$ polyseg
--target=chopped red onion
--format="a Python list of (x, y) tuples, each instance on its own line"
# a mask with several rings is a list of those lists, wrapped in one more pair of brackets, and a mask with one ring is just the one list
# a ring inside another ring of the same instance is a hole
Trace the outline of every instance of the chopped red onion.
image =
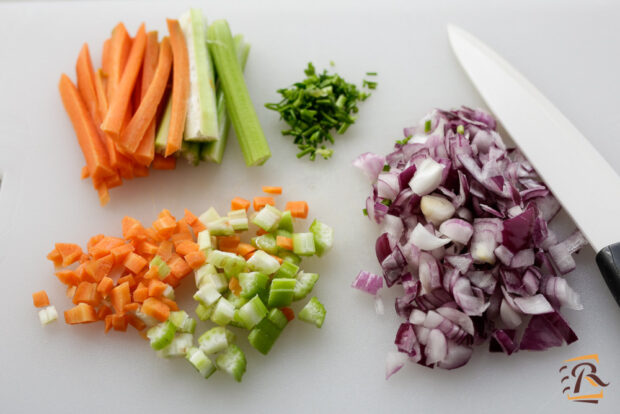
[(379, 289), (383, 288), (383, 277), (364, 271), (360, 271), (353, 283), (352, 286), (353, 287), (368, 293), (372, 295), (376, 295)]
[(441, 224), (438, 231), (453, 241), (461, 244), (466, 245), (469, 241), (473, 234), (473, 226), (465, 220), (454, 218), (445, 221)]
[(418, 223), (411, 233), (409, 240), (415, 245), (422, 250), (430, 251), (438, 248), (450, 242), (450, 239), (444, 239), (437, 237), (426, 229), (421, 223)]

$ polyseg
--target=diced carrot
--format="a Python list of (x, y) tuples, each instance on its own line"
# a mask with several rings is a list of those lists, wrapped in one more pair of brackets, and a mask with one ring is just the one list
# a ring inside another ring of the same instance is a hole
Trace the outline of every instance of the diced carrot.
[(135, 175), (135, 177), (147, 177), (149, 174), (149, 168), (146, 166), (137, 164), (133, 164), (133, 171)]
[(308, 212), (308, 205), (306, 201), (290, 201), (286, 203), (285, 210), (290, 211), (292, 216), (298, 218), (307, 218)]
[(104, 298), (107, 297), (114, 286), (114, 281), (110, 278), (106, 276), (106, 277), (102, 278), (100, 282), (98, 283), (96, 291)]
[(237, 235), (233, 235), (229, 236), (217, 236), (217, 245), (219, 250), (231, 252), (236, 252), (237, 247), (240, 242), (240, 237)]
[(277, 260), (279, 264), (282, 264), (283, 263), (283, 259), (279, 257), (274, 255), (269, 255), (272, 257)]
[(164, 94), (170, 72), (172, 65), (172, 52), (168, 38), (166, 36), (162, 41), (156, 69), (152, 81), (149, 86), (131, 120), (122, 133), (119, 144), (131, 153), (135, 153), (150, 124), (156, 115), (157, 109)]
[(100, 201), (100, 205), (103, 206), (108, 205), (106, 204), (110, 201), (110, 197), (107, 185), (104, 183), (100, 183), (97, 187), (98, 196)]
[(243, 257), (250, 253), (255, 251), (256, 249), (255, 247), (250, 244), (246, 243), (239, 243), (237, 247), (237, 252), (235, 253)]
[(168, 319), (170, 312), (169, 306), (164, 303), (160, 300), (153, 297), (148, 297), (143, 303), (141, 308), (141, 312), (145, 314), (153, 317), (162, 323)]
[(91, 237), (87, 243), (87, 251), (91, 251), (93, 247), (106, 237), (104, 234), (98, 234), (96, 235)]
[(173, 287), (174, 288), (178, 287), (180, 285), (181, 279), (176, 277), (176, 276), (171, 273), (164, 279), (163, 278), (163, 282)]
[(122, 221), (122, 233), (124, 238), (128, 240), (142, 239), (146, 237), (144, 228), (141, 223), (137, 220), (129, 216), (125, 216)]
[(89, 175), (94, 179), (101, 179), (114, 174), (114, 170), (110, 166), (108, 155), (99, 137), (92, 118), (88, 112), (88, 110), (76, 87), (64, 73), (59, 81), (59, 89), (63, 103), (72, 123), (89, 170)]
[(95, 282), (99, 282), (104, 277), (109, 275), (115, 263), (115, 257), (111, 254), (106, 255), (106, 256), (96, 260), (94, 260), (87, 264), (86, 268), (86, 272), (93, 278)]
[(83, 281), (79, 284), (75, 293), (72, 300), (74, 304), (82, 303), (86, 303), (92, 306), (96, 306), (101, 302), (101, 297), (97, 291), (97, 284)]
[(273, 197), (269, 196), (262, 196), (258, 197), (254, 197), (253, 202), (253, 206), (254, 210), (258, 212), (259, 211), (267, 205), (275, 206), (275, 201)]
[(120, 331), (125, 332), (127, 329), (128, 322), (124, 314), (114, 314), (110, 316), (112, 321), (112, 326), (115, 331)]
[(288, 250), (293, 250), (293, 242), (292, 238), (287, 237), (283, 236), (276, 236), (276, 242), (277, 246), (283, 249)]
[(117, 285), (121, 285), (123, 283), (127, 282), (130, 290), (134, 289), (136, 287), (137, 283), (133, 275), (129, 274), (128, 274), (119, 278), (117, 282)]
[(129, 312), (133, 312), (137, 311), (140, 307), (140, 304), (138, 303), (133, 302), (125, 305), (123, 310), (125, 313)]
[(144, 286), (145, 287), (139, 287), (134, 290), (133, 295), (133, 301), (141, 303), (149, 297), (148, 292), (149, 294), (149, 290), (148, 288)]
[(158, 279), (151, 279), (148, 286), (148, 295), (153, 297), (157, 297), (162, 296), (168, 285), (162, 282)]
[(240, 197), (235, 197), (231, 202), (231, 210), (239, 210), (243, 209), (247, 211), (249, 208), (251, 204), (249, 200), (244, 199)]
[(158, 247), (158, 246), (152, 243), (145, 241), (139, 241), (136, 246), (136, 252), (143, 256), (153, 256), (157, 253)]
[(288, 307), (284, 307), (279, 309), (282, 311), (289, 322), (293, 320), (295, 317), (294, 311), (290, 308)]
[(241, 292), (241, 287), (237, 278), (233, 276), (230, 280), (229, 283), (229, 288), (234, 295), (239, 296)]
[[(193, 240), (193, 237), (191, 228), (185, 219), (186, 218), (181, 218), (181, 219), (177, 221), (177, 226), (175, 230), (175, 235), (182, 235), (184, 239), (189, 240)], [(179, 240), (182, 238), (177, 238), (174, 240)]]
[(196, 252), (192, 252), (184, 256), (185, 260), (189, 266), (190, 267), (195, 270), (202, 266), (206, 261), (206, 257), (203, 251), (196, 251)]
[(107, 177), (104, 181), (105, 184), (108, 189), (111, 189), (119, 186), (123, 184), (123, 181), (121, 177), (117, 172), (113, 176)]
[(85, 179), (89, 177), (90, 176), (89, 173), (88, 166), (83, 166), (81, 172), (81, 179)]
[(196, 252), (196, 251), (200, 250), (198, 244), (190, 240), (181, 240), (177, 242), (179, 243), (175, 243), (175, 250), (179, 255), (184, 256), (192, 252)]
[(184, 259), (175, 253), (171, 257), (167, 264), (169, 265), (172, 275), (176, 278), (180, 280), (192, 271), (192, 269)]
[(66, 292), (66, 296), (71, 299), (72, 299), (75, 294), (77, 287), (76, 285), (71, 285), (73, 286), (68, 286)]
[(243, 256), (246, 261), (247, 261), (254, 255), (255, 251), (252, 251)]
[(147, 264), (147, 260), (131, 251), (127, 256), (123, 264), (130, 271), (135, 274), (139, 273)]
[(63, 260), (62, 256), (59, 251), (55, 248), (47, 255), (47, 259), (52, 261), (56, 267), (61, 266)]
[(156, 255), (159, 255), (164, 261), (168, 262), (168, 261), (172, 256), (173, 250), (173, 246), (174, 246), (173, 242), (165, 240), (161, 242), (158, 248)]
[(118, 285), (111, 290), (110, 295), (110, 301), (114, 309), (118, 313), (122, 313), (125, 305), (131, 302), (131, 297), (130, 290), (128, 281)]
[(80, 256), (79, 263), (82, 264), (88, 262), (91, 260), (91, 257), (88, 255), (84, 253)]
[(56, 277), (57, 276), (61, 283), (68, 285), (70, 285), (77, 286), (80, 282), (81, 281), (79, 277), (75, 271), (71, 270), (63, 270), (55, 273)]
[(125, 242), (122, 238), (114, 237), (105, 237), (96, 244), (96, 245), (89, 249), (89, 252), (96, 260), (109, 254), (113, 248), (123, 245)]
[(121, 245), (112, 249), (111, 250), (111, 254), (114, 256), (115, 260), (115, 264), (122, 264), (125, 259), (127, 255), (135, 250), (134, 246), (131, 244), (128, 243)]
[(55, 246), (56, 249), (60, 254), (62, 258), (62, 266), (68, 266), (77, 261), (78, 261), (82, 254), (83, 253), (81, 247), (75, 244), (67, 243), (56, 243)]
[(94, 307), (86, 303), (79, 303), (78, 305), (64, 312), (64, 317), (67, 324), (75, 324), (95, 322), (97, 320), (97, 316)]
[(152, 223), (153, 227), (160, 235), (164, 239), (170, 238), (175, 231), (177, 226), (176, 220), (172, 217), (165, 216), (159, 218)]
[(190, 226), (194, 224), (195, 222), (199, 220), (197, 216), (193, 214), (190, 210), (186, 209), (184, 209), (184, 216), (185, 220)]
[(256, 231), (256, 235), (259, 236), (261, 236), (268, 233), (267, 232), (267, 231), (261, 228), (260, 228)]
[(44, 291), (46, 290), (42, 290), (32, 294), (33, 302), (34, 306), (38, 308), (43, 307), (49, 306), (50, 302), (46, 292)]
[(276, 195), (282, 194), (282, 187), (276, 186), (262, 186), (262, 190), (264, 193), (271, 194), (278, 194)]
[(192, 212), (185, 208), (184, 213), (185, 211), (185, 215), (184, 217), (186, 221), (191, 227), (194, 234), (194, 235), (198, 235), (201, 231), (205, 231), (206, 227)]
[(127, 61), (117, 88), (110, 102), (107, 114), (101, 126), (103, 130), (111, 134), (116, 138), (119, 136), (127, 110), (128, 105), (142, 64), (146, 43), (146, 35), (144, 23), (139, 28), (131, 47)]
[(178, 20), (171, 19), (167, 19), (167, 23), (170, 36), (170, 40), (173, 56), (173, 74), (172, 93), (171, 97), (172, 103), (172, 109), (169, 130), (165, 152), (165, 156), (169, 156), (179, 150), (181, 147), (185, 125), (189, 92), (190, 88), (189, 81), (189, 61), (188, 52), (184, 36)]
[(84, 264), (80, 264), (75, 270), (75, 274), (76, 273), (80, 281), (84, 281), (95, 282), (95, 281), (86, 271), (86, 267), (89, 263), (82, 263)]
[(163, 297), (159, 299), (166, 305), (167, 305), (171, 312), (172, 311), (177, 311), (180, 309), (175, 301), (165, 297)]
[(146, 324), (140, 319), (136, 316), (133, 314), (129, 313), (125, 315), (129, 324), (129, 325), (133, 326), (136, 330), (141, 331), (145, 329), (146, 328)]
[(112, 325), (113, 315), (111, 314), (107, 314), (109, 315), (106, 315), (104, 320), (105, 322), (105, 328), (104, 332), (106, 333), (109, 332), (110, 329), (112, 329)]
[(151, 165), (154, 169), (159, 170), (172, 170), (176, 168), (176, 157), (173, 156), (165, 157), (158, 154), (155, 154), (153, 161)]
[(105, 320), (106, 316), (111, 315), (113, 312), (111, 308), (105, 305), (103, 305), (98, 309), (97, 314), (97, 319), (100, 320)]

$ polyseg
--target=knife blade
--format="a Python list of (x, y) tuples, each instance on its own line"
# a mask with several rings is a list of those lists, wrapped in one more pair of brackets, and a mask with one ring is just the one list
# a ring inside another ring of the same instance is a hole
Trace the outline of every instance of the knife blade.
[(596, 262), (616, 301), (620, 306), (620, 213), (620, 178), (613, 169), (591, 144), (563, 114), (522, 75), (498, 54), (468, 32), (454, 25), (447, 25), (449, 40), (457, 59), (489, 108), (498, 119), (519, 148), (529, 160), (555, 196), (577, 225), (597, 253)]

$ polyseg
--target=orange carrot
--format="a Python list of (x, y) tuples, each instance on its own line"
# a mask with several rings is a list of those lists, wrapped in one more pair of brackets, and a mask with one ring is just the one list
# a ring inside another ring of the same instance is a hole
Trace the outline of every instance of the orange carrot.
[(83, 253), (81, 247), (75, 244), (69, 243), (56, 243), (55, 246), (56, 249), (60, 254), (62, 258), (62, 266), (68, 266), (77, 261), (78, 261), (82, 254)]
[(293, 250), (293, 242), (292, 238), (281, 236), (277, 236), (276, 238), (276, 242), (277, 246), (283, 249), (288, 250)]
[(112, 249), (120, 246), (125, 244), (125, 242), (122, 238), (114, 237), (105, 237), (96, 244), (96, 245), (89, 249), (89, 253), (96, 259), (98, 259), (111, 253)]
[(98, 284), (96, 290), (103, 298), (107, 297), (114, 286), (114, 281), (110, 278), (106, 276), (106, 277), (102, 278), (100, 282)]
[(74, 304), (85, 303), (92, 306), (96, 306), (100, 303), (101, 299), (100, 295), (97, 292), (97, 284), (83, 281), (78, 285), (75, 293), (72, 300)]
[(307, 218), (308, 212), (308, 205), (306, 201), (290, 201), (286, 203), (285, 210), (290, 211), (293, 217), (302, 218)]
[(253, 202), (253, 206), (254, 210), (258, 212), (259, 211), (267, 205), (275, 206), (275, 202), (274, 198), (270, 196), (265, 196), (267, 197), (254, 197)]
[(277, 260), (279, 264), (282, 264), (283, 263), (283, 259), (279, 257), (274, 255), (269, 255), (272, 257)]
[(133, 166), (133, 172), (136, 178), (137, 177), (145, 177), (149, 175), (149, 170), (147, 166), (135, 164)]
[(160, 300), (153, 297), (148, 297), (143, 303), (141, 308), (141, 312), (148, 315), (153, 317), (162, 323), (168, 319), (170, 312), (170, 308), (164, 303)]
[(86, 303), (79, 303), (78, 305), (64, 312), (64, 317), (67, 324), (75, 324), (95, 322), (97, 320), (97, 316), (94, 307)]
[(171, 273), (174, 277), (180, 280), (192, 271), (192, 269), (182, 257), (175, 253), (173, 253), (171, 257), (167, 263), (170, 267)]
[(219, 250), (231, 252), (235, 252), (240, 242), (240, 237), (237, 235), (233, 235), (229, 236), (217, 236), (217, 245)]
[(105, 320), (106, 316), (110, 315), (112, 314), (112, 310), (107, 306), (103, 305), (98, 309), (97, 314), (97, 319), (100, 320)]
[(123, 309), (126, 304), (131, 302), (131, 296), (130, 292), (129, 283), (125, 282), (113, 288), (110, 293), (110, 301), (114, 309), (118, 313), (122, 313)]
[(229, 283), (229, 288), (233, 293), (235, 296), (239, 296), (241, 292), (241, 287), (237, 278), (233, 276), (230, 280)]
[(86, 270), (88, 273), (91, 269), (94, 272), (91, 274), (95, 281), (99, 282), (102, 278), (109, 275), (111, 271), (115, 264), (115, 257), (111, 254), (107, 255), (94, 261), (94, 267), (87, 266)]
[(239, 210), (243, 209), (247, 211), (249, 208), (251, 204), (249, 200), (244, 199), (240, 197), (235, 197), (231, 202), (231, 210)]
[(153, 161), (151, 165), (154, 169), (161, 170), (172, 170), (176, 168), (176, 157), (171, 156), (169, 157), (165, 157), (158, 154), (155, 154)]
[(95, 180), (101, 179), (115, 174), (109, 163), (108, 155), (98, 136), (97, 131), (92, 118), (88, 112), (87, 108), (76, 87), (67, 76), (62, 74), (59, 84), (59, 89), (63, 103), (72, 123), (89, 170), (89, 175)]
[(87, 166), (83, 166), (81, 172), (80, 178), (83, 179), (85, 179), (89, 177), (89, 173), (88, 168)]
[(163, 239), (169, 239), (175, 231), (177, 226), (176, 220), (172, 217), (168, 216), (160, 217), (152, 223), (153, 228), (156, 230)]
[(77, 286), (75, 285), (71, 286), (68, 286), (66, 290), (66, 296), (71, 299), (74, 295), (76, 290), (77, 290)]
[(129, 324), (129, 325), (133, 326), (136, 330), (141, 331), (145, 329), (146, 328), (146, 324), (140, 319), (134, 315), (130, 313), (129, 313), (125, 315), (125, 316)]
[(111, 254), (114, 256), (116, 265), (121, 264), (129, 253), (134, 251), (135, 249), (133, 245), (127, 243), (111, 249)]
[(123, 264), (129, 270), (135, 274), (139, 273), (147, 264), (147, 260), (140, 256), (132, 252), (127, 255), (127, 256)]
[(115, 331), (122, 331), (122, 332), (126, 331), (128, 323), (126, 318), (124, 314), (114, 314), (109, 316), (111, 316), (111, 321), (112, 326)]
[(108, 49), (104, 51), (102, 58), (102, 65), (108, 79), (107, 92), (108, 103), (110, 103), (111, 99), (115, 94), (122, 77), (123, 72), (130, 52), (132, 40), (123, 23), (119, 23), (113, 30)]
[(184, 256), (192, 252), (195, 252), (199, 250), (199, 248), (198, 244), (190, 240), (181, 240), (179, 243), (175, 244), (175, 250), (179, 255)]
[(289, 322), (293, 320), (295, 317), (294, 311), (290, 308), (288, 307), (284, 307), (279, 309), (282, 311)]
[(136, 246), (136, 252), (143, 256), (144, 257), (148, 257), (153, 256), (157, 253), (158, 247), (158, 246), (152, 243), (145, 241), (139, 241)]
[(122, 134), (119, 142), (128, 152), (135, 153), (150, 124), (153, 120), (165, 90), (172, 65), (172, 53), (167, 36), (162, 41), (157, 67), (150, 85), (132, 118)]
[(128, 240), (134, 240), (141, 239), (145, 238), (145, 230), (141, 223), (137, 220), (129, 216), (125, 216), (122, 220), (122, 233), (124, 238)]
[(268, 194), (278, 194), (276, 195), (282, 194), (282, 187), (276, 186), (262, 186), (262, 191)]
[(170, 310), (171, 311), (177, 311), (180, 309), (175, 301), (165, 297), (160, 298), (160, 299)]
[(120, 285), (126, 282), (131, 290), (135, 288), (137, 284), (137, 283), (133, 275), (129, 274), (128, 274), (119, 278), (116, 285)]
[(246, 243), (239, 243), (237, 247), (237, 254), (244, 257), (248, 254), (255, 251), (256, 249), (255, 247), (250, 244)]
[(56, 272), (55, 275), (57, 276), (61, 283), (68, 285), (70, 285), (77, 286), (80, 282), (81, 281), (79, 277), (75, 271), (71, 270), (61, 270), (63, 271)]
[(96, 235), (91, 237), (87, 243), (87, 250), (89, 251), (98, 243), (106, 237), (104, 234), (98, 234)]
[(195, 270), (202, 266), (206, 261), (206, 258), (204, 252), (200, 251), (196, 251), (188, 254), (184, 256), (185, 260), (189, 266), (191, 268)]
[(112, 330), (112, 321), (113, 319), (112, 314), (107, 314), (109, 315), (106, 315), (104, 320), (105, 322), (105, 327), (104, 331), (107, 335), (107, 333), (111, 328)]
[(124, 306), (123, 310), (125, 313), (130, 312), (134, 312), (140, 309), (140, 305), (139, 303), (131, 302), (133, 303), (129, 303)]
[(159, 278), (159, 270), (158, 266), (153, 265), (149, 267), (149, 268), (144, 274), (143, 278), (149, 280), (147, 279), (152, 279)]
[(33, 302), (34, 306), (38, 308), (43, 307), (49, 306), (50, 302), (46, 292), (44, 291), (46, 290), (42, 290), (32, 294)]
[(173, 244), (171, 241), (165, 240), (166, 241), (162, 241), (160, 245), (156, 254), (160, 256), (164, 261), (168, 262), (168, 261), (172, 256)]
[(175, 234), (171, 237), (172, 241), (183, 240), (193, 240), (193, 237), (191, 227), (189, 226), (184, 218), (178, 220), (176, 229), (175, 230)]
[(148, 287), (148, 296), (153, 297), (157, 297), (162, 296), (168, 285), (162, 282), (158, 279), (151, 279), (149, 284)]
[(97, 129), (98, 133), (100, 133), (99, 126), (101, 122), (100, 114), (98, 106), (98, 101), (95, 83), (95, 74), (88, 46), (85, 42), (80, 51), (76, 64), (77, 84), (78, 89), (93, 120)]
[(103, 119), (106, 113), (107, 113), (108, 105), (107, 97), (105, 89), (103, 77), (104, 77), (102, 69), (100, 69), (95, 72), (95, 88), (97, 99), (97, 107), (100, 119)]
[(171, 100), (172, 98), (172, 109), (165, 153), (166, 157), (174, 153), (180, 149), (182, 141), (187, 111), (187, 105), (189, 93), (189, 61), (188, 52), (184, 36), (178, 20), (167, 19), (167, 24), (170, 35), (170, 43), (172, 48), (173, 58), (173, 82)]
[(267, 231), (261, 228), (260, 228), (256, 231), (256, 235), (259, 236), (261, 236), (268, 233), (267, 232)]
[(256, 250), (252, 251), (250, 251), (250, 252), (243, 256), (246, 261), (248, 261), (254, 254)]
[(206, 227), (192, 212), (187, 209), (184, 210), (185, 215), (184, 217), (186, 221), (191, 227), (194, 234), (194, 235), (198, 235), (201, 231), (205, 231)]
[(137, 287), (133, 292), (133, 301), (141, 303), (148, 298), (149, 289), (145, 286), (141, 287)]
[(59, 251), (55, 248), (47, 255), (47, 259), (52, 261), (56, 267), (63, 265), (62, 264), (63, 258)]
[(111, 134), (116, 139), (118, 139), (123, 125), (123, 121), (126, 116), (128, 106), (142, 62), (144, 54), (146, 42), (146, 35), (144, 23), (139, 29), (133, 42), (117, 89), (111, 99), (107, 114), (101, 126), (101, 129)]

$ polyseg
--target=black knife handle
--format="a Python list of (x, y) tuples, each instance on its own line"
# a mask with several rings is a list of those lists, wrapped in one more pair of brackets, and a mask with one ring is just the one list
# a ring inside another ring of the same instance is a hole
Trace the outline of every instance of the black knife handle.
[(605, 281), (614, 298), (620, 307), (620, 242), (607, 246), (599, 251), (596, 256), (596, 262)]

